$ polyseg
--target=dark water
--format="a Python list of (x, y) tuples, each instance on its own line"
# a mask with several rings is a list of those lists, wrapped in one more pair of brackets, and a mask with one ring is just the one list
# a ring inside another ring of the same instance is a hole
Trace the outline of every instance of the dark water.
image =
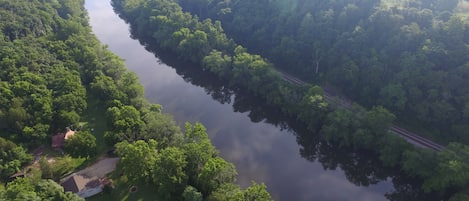
[(206, 126), (213, 143), (225, 159), (235, 164), (238, 171), (238, 183), (244, 187), (253, 181), (266, 183), (275, 200), (290, 201), (386, 201), (385, 193), (406, 198), (395, 200), (419, 200), (406, 180), (399, 178), (393, 171), (381, 169), (376, 157), (368, 157), (366, 153), (358, 153), (338, 148), (333, 145), (318, 142), (314, 134), (303, 131), (302, 126), (276, 113), (276, 108), (266, 106), (257, 98), (226, 87), (224, 83), (206, 72), (201, 71), (195, 66), (181, 62), (169, 55), (159, 54), (157, 59), (153, 53), (148, 52), (139, 42), (130, 38), (129, 28), (113, 11), (108, 0), (87, 0), (86, 5), (94, 32), (103, 43), (108, 45), (110, 50), (126, 60), (128, 68), (138, 74), (145, 89), (146, 96), (150, 101), (162, 104), (165, 112), (174, 115), (179, 124), (198, 121)]

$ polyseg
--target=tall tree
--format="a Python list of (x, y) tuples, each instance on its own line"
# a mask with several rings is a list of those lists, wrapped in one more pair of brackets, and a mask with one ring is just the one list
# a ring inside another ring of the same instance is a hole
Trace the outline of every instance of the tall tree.
[(67, 153), (74, 157), (91, 157), (97, 154), (97, 152), (96, 137), (91, 134), (90, 132), (86, 131), (79, 131), (72, 136), (65, 140), (65, 143), (64, 148), (66, 152)]
[(163, 200), (178, 200), (181, 196), (187, 183), (187, 176), (185, 170), (187, 163), (185, 156), (183, 151), (178, 148), (174, 147), (168, 147), (168, 148), (161, 150), (158, 154), (154, 163), (152, 174), (153, 181), (157, 184), (158, 188), (158, 193)]
[(12, 175), (18, 172), (22, 167), (24, 165), (32, 160), (32, 156), (28, 154), (24, 148), (20, 146), (18, 146), (12, 142), (1, 137), (0, 138), (0, 178), (3, 182)]
[(210, 194), (213, 191), (218, 188), (223, 184), (228, 183), (233, 183), (237, 174), (233, 164), (227, 162), (221, 158), (217, 157), (215, 158), (210, 158), (205, 164), (198, 176), (198, 180), (200, 184), (201, 188), (201, 192), (206, 195)]
[[(146, 142), (142, 140), (137, 141), (132, 143), (125, 141), (119, 143), (115, 145), (117, 155), (120, 157), (120, 161), (117, 167), (122, 170), (130, 181), (139, 181), (150, 182), (152, 177), (152, 173), (157, 156), (156, 145), (157, 147), (157, 142), (154, 140), (150, 140)], [(159, 180), (153, 180), (156, 182)]]

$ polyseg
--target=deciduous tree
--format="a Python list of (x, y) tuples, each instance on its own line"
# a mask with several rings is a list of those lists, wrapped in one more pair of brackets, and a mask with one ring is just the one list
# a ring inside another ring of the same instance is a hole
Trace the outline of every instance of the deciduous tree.
[(185, 158), (184, 152), (178, 148), (174, 147), (169, 147), (160, 151), (157, 156), (153, 168), (152, 175), (153, 181), (157, 184), (158, 188), (158, 193), (162, 199), (167, 200), (172, 200), (176, 199), (181, 196), (187, 183), (187, 176), (185, 172), (187, 162)]
[[(134, 181), (139, 181), (150, 182), (153, 175), (152, 174), (157, 155), (156, 147), (158, 143), (154, 140), (150, 140), (146, 142), (142, 140), (137, 141), (132, 143), (131, 142), (123, 141), (115, 145), (117, 155), (120, 157), (120, 161), (118, 167), (121, 171), (125, 173), (129, 180)], [(157, 180), (154, 181), (157, 182)]]
[(79, 131), (72, 136), (65, 140), (65, 143), (64, 148), (67, 153), (74, 157), (89, 157), (93, 156), (97, 154), (97, 150), (96, 139), (90, 132), (84, 131)]

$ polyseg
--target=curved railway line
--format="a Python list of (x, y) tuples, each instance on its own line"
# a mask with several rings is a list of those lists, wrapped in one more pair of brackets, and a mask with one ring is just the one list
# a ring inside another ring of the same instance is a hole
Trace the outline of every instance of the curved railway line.
[[(392, 125), (389, 129), (392, 133), (396, 134), (403, 138), (410, 143), (416, 146), (430, 149), (436, 151), (442, 151), (445, 147), (432, 141), (417, 134), (395, 125)], [(323, 88), (324, 92), (324, 98), (330, 103), (336, 104), (338, 108), (345, 109), (349, 108), (354, 103), (340, 96), (335, 96), (329, 91)], [(309, 84), (298, 78), (281, 71), (277, 70), (280, 74), (283, 80), (292, 84), (301, 86)]]

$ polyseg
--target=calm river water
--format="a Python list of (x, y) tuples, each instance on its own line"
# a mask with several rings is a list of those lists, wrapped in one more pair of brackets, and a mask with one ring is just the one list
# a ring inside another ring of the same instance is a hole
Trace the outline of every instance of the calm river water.
[(268, 117), (269, 121), (277, 122), (276, 117), (269, 117), (269, 111), (261, 104), (256, 103), (255, 99), (248, 96), (236, 95), (230, 90), (225, 88), (223, 83), (204, 73), (196, 70), (191, 70), (189, 66), (169, 57), (168, 61), (161, 57), (164, 63), (152, 53), (148, 52), (139, 42), (130, 38), (129, 28), (113, 11), (108, 0), (87, 0), (85, 5), (88, 10), (93, 30), (102, 43), (107, 44), (110, 50), (126, 60), (128, 68), (138, 74), (145, 89), (146, 96), (150, 101), (162, 104), (165, 112), (174, 115), (179, 124), (198, 121), (206, 126), (213, 143), (220, 151), (221, 156), (236, 165), (238, 172), (238, 183), (244, 187), (250, 184), (252, 180), (265, 183), (275, 200), (288, 201), (378, 201), (387, 200), (383, 194), (395, 190), (385, 175), (383, 181), (364, 187), (353, 183), (365, 183), (360, 181), (350, 182), (361, 178), (349, 178), (355, 175), (346, 174), (343, 170), (345, 166), (356, 171), (365, 171), (364, 175), (370, 174), (374, 176), (371, 170), (357, 166), (353, 168), (353, 162), (345, 163), (337, 160), (350, 157), (347, 152), (341, 153), (333, 153), (329, 156), (319, 156), (321, 163), (316, 160), (318, 156), (308, 155), (308, 148), (303, 148), (297, 143), (308, 139), (300, 138), (292, 129), (285, 129), (267, 122), (263, 117)]

